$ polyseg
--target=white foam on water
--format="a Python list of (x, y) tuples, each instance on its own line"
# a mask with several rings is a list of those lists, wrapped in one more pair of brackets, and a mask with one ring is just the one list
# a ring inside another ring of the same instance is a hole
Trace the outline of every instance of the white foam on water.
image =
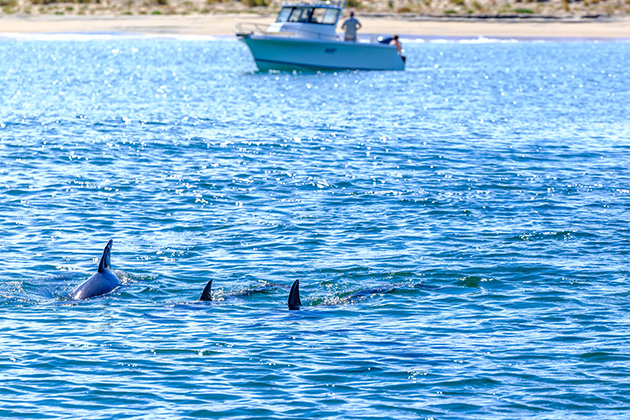
[(150, 34), (119, 32), (99, 32), (97, 33), (8, 33), (0, 34), (0, 39), (11, 39), (35, 41), (85, 41), (83, 42), (98, 40), (143, 39), (172, 39), (184, 41), (231, 41), (236, 39), (233, 35), (220, 36), (213, 35), (165, 34)]

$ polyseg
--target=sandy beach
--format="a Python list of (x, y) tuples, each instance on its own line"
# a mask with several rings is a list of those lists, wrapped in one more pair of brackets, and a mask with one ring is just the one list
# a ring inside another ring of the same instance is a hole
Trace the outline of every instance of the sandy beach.
[[(579, 20), (544, 21), (540, 20), (479, 19), (469, 20), (392, 17), (358, 16), (363, 25), (362, 33), (398, 33), (404, 35), (431, 38), (466, 38), (489, 37), (532, 39), (592, 39), (601, 40), (630, 39), (630, 19), (626, 18)], [(23, 34), (30, 33), (48, 34), (57, 33), (119, 33), (175, 35), (234, 35), (237, 22), (252, 22), (264, 25), (269, 24), (275, 19), (274, 15), (259, 15), (248, 13), (235, 14), (136, 16), (41, 16), (27, 17), (5, 16), (0, 17), (0, 33), (8, 34), (15, 33)]]

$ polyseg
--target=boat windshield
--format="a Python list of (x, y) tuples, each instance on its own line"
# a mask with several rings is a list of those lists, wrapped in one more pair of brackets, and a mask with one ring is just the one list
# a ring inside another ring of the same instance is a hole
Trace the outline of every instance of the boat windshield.
[(312, 7), (283, 7), (276, 21), (278, 23), (291, 22), (295, 22), (332, 25), (336, 24), (339, 12), (339, 9), (332, 8)]

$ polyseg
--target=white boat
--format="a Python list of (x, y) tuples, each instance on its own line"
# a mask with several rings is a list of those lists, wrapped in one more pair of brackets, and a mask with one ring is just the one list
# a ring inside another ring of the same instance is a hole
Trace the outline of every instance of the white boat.
[(337, 3), (323, 2), (312, 4), (306, 3), (284, 4), (275, 22), (265, 28), (253, 23), (237, 23), (237, 37), (249, 47), (257, 66), (261, 71), (274, 70), (341, 70), (345, 69), (356, 70), (404, 70), (405, 60), (398, 52), (396, 47), (376, 35), (360, 36), (358, 42), (344, 41), (343, 34), (335, 32), (343, 7), (341, 1)]

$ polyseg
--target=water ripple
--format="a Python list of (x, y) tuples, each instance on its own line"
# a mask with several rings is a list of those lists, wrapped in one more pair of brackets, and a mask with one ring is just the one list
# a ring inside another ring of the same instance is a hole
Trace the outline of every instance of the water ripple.
[[(23, 38), (0, 40), (0, 253), (1, 415), (9, 417), (316, 418), (620, 418), (627, 414), (628, 368), (627, 212), (629, 191), (627, 103), (628, 44), (621, 43), (409, 43), (409, 67), (404, 73), (348, 72), (312, 74), (256, 73), (247, 49), (233, 40), (154, 39), (110, 36), (84, 40)], [(104, 246), (113, 237), (112, 264), (123, 285), (106, 296), (75, 303), (69, 294), (95, 271)], [(287, 311), (288, 291), (294, 280), (299, 280), (303, 309)], [(196, 300), (210, 278), (214, 287), (212, 303)]]

